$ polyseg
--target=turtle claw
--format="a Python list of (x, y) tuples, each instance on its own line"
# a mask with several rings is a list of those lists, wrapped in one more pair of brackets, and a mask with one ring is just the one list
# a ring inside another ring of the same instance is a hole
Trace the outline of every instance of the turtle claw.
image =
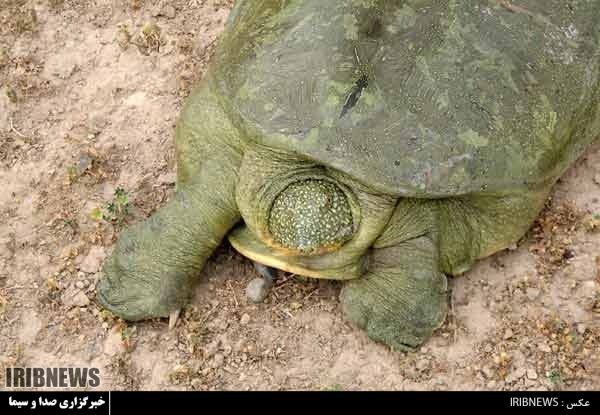
[(181, 309), (177, 309), (177, 310), (171, 312), (169, 316), (169, 330), (170, 330), (174, 329), (179, 319), (179, 314), (180, 316)]

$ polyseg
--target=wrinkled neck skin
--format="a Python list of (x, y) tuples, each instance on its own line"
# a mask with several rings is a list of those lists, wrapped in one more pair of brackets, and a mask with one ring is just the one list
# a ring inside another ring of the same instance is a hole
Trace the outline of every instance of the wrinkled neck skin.
[(364, 261), (365, 255), (388, 222), (393, 212), (397, 199), (388, 195), (374, 193), (365, 186), (337, 171), (321, 166), (295, 154), (256, 145), (247, 149), (243, 158), (236, 195), (237, 204), (244, 221), (230, 236), (231, 244), (244, 255), (255, 261), (287, 271), (320, 278), (347, 279), (359, 277), (363, 272), (366, 265)]

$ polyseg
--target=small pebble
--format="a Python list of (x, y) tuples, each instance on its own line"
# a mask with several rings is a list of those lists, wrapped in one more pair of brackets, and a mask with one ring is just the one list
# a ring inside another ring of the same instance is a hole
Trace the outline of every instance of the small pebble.
[(540, 290), (536, 288), (527, 288), (526, 293), (527, 296), (530, 301), (534, 301), (539, 296), (540, 292)]
[(240, 321), (241, 324), (244, 325), (248, 324), (250, 320), (250, 316), (246, 313), (244, 313), (241, 318)]
[(213, 368), (217, 368), (222, 366), (224, 362), (224, 355), (220, 353), (216, 353), (214, 357), (211, 365)]
[(506, 381), (510, 383), (512, 383), (520, 379), (526, 375), (526, 370), (522, 368), (517, 368), (507, 376)]
[(255, 303), (262, 303), (268, 295), (269, 290), (269, 286), (266, 281), (262, 278), (256, 278), (251, 281), (246, 288), (246, 295), (249, 300)]
[(552, 350), (549, 345), (548, 345), (545, 343), (539, 343), (538, 346), (539, 350), (546, 353), (551, 353), (552, 351)]
[(170, 19), (172, 19), (175, 17), (176, 13), (176, 11), (174, 7), (169, 5), (163, 9), (163, 14)]
[(68, 307), (84, 307), (90, 304), (90, 300), (83, 292), (76, 288), (72, 288), (67, 290), (62, 294), (61, 298), (64, 305)]
[[(78, 174), (82, 174), (92, 166), (92, 162), (93, 162), (92, 158), (87, 154), (84, 154), (80, 155), (78, 164), (77, 168), (78, 170)], [(92, 140), (94, 137), (92, 134), (91, 136)], [(90, 138), (90, 136), (87, 137)]]
[(505, 339), (503, 340), (508, 340), (512, 338), (514, 334), (512, 330), (509, 327), (505, 332), (503, 338)]
[(528, 369), (526, 373), (528, 379), (533, 380), (534, 380), (538, 379), (538, 375), (536, 371), (533, 369)]
[(429, 360), (425, 359), (420, 359), (416, 364), (416, 369), (422, 372), (427, 370), (430, 366), (430, 364)]
[(493, 378), (495, 373), (494, 372), (492, 368), (488, 366), (484, 366), (482, 369), (483, 374), (489, 379)]

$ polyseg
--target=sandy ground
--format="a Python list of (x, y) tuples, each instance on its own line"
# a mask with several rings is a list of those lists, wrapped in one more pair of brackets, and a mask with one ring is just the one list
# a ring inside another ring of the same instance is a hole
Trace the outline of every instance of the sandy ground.
[(370, 389), (532, 389), (537, 390), (600, 389), (600, 217), (594, 215), (600, 213), (600, 142), (593, 146), (558, 184), (549, 206), (519, 245), (480, 262), (473, 270), (451, 282), (451, 312), (446, 323), (418, 353), (393, 353), (342, 320), (337, 297), (339, 284), (283, 276), (264, 305), (247, 304), (243, 288), (256, 275), (250, 263), (224, 243), (204, 271), (193, 300), (176, 329), (169, 331), (165, 319), (128, 325), (98, 307), (93, 290), (101, 264), (125, 225), (150, 215), (173, 194), (175, 175), (173, 128), (184, 99), (194, 82), (201, 78), (232, 2), (211, 0), (89, 0), (0, 0), (0, 335), (0, 366), (93, 366), (101, 368), (103, 389), (314, 389), (337, 390)]

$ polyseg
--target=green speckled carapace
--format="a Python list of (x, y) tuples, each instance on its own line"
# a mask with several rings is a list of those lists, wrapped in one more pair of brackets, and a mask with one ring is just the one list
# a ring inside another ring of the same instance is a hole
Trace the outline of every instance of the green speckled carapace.
[(600, 2), (595, 0), (446, 0), (304, 0), (239, 0), (233, 10), (205, 78), (188, 100), (177, 128), (178, 178), (176, 196), (147, 221), (135, 225), (123, 233), (112, 256), (107, 260), (98, 289), (102, 305), (127, 320), (166, 316), (186, 303), (194, 282), (208, 257), (227, 234), (235, 249), (256, 262), (310, 277), (346, 280), (340, 299), (344, 314), (374, 339), (398, 349), (413, 349), (427, 339), (446, 317), (446, 276), (466, 272), (476, 260), (513, 244), (524, 234), (543, 205), (553, 183), (600, 133)]

